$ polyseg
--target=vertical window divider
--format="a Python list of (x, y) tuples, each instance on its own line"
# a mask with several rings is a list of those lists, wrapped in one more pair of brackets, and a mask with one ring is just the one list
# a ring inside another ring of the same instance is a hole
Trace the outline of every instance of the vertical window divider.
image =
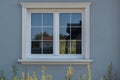
[(54, 34), (52, 35), (54, 35), (53, 40), (53, 54), (55, 55), (59, 55), (59, 13), (57, 12), (52, 13), (54, 14), (53, 21), (54, 24), (52, 25), (54, 26), (53, 31)]
[(42, 30), (42, 36), (41, 45), (42, 47), (40, 48), (42, 48), (41, 52), (43, 55), (43, 12), (42, 15), (42, 21), (41, 19), (42, 23), (42, 26), (41, 24)]
[(82, 29), (82, 36), (81, 42), (82, 46), (82, 54), (85, 55), (85, 53), (84, 49), (85, 47), (84, 45), (85, 41), (84, 43), (85, 38), (84, 40), (84, 35), (83, 34), (85, 34), (85, 21), (84, 16), (85, 18), (85, 14), (86, 13), (82, 12), (82, 27), (81, 25)]
[(72, 44), (71, 43), (72, 39), (71, 41), (71, 12), (70, 14), (70, 41), (69, 39), (70, 43), (70, 54), (72, 54), (71, 51), (72, 53), (71, 48)]

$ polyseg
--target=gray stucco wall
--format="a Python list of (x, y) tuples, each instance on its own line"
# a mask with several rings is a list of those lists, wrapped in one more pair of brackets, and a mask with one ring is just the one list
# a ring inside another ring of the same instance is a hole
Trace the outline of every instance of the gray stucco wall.
[[(119, 10), (120, 4), (120, 0), (0, 0), (0, 69), (4, 69), (7, 76), (7, 80), (11, 80), (11, 65), (16, 63), (19, 70), (19, 72), (21, 72), (25, 70), (26, 67), (28, 70), (29, 71), (36, 71), (37, 73), (41, 73), (39, 72), (41, 65), (21, 65), (21, 64), (17, 62), (17, 59), (21, 58), (21, 25), (21, 7), (19, 4), (19, 2), (30, 1), (90, 1), (92, 2), (91, 11), (91, 16), (90, 14), (91, 20), (91, 59), (93, 59), (93, 63), (91, 63), (91, 68), (93, 79), (94, 80), (99, 80), (100, 76), (104, 73), (108, 65), (109, 65), (111, 61), (116, 68), (118, 73), (120, 74), (120, 61), (119, 63), (120, 57), (120, 8)], [(64, 75), (66, 68), (67, 65), (47, 65), (48, 70), (47, 73), (49, 73), (53, 75), (54, 80), (65, 80), (64, 77)], [(86, 72), (85, 66), (73, 65), (74, 69), (74, 80), (77, 80), (79, 71), (80, 72)]]

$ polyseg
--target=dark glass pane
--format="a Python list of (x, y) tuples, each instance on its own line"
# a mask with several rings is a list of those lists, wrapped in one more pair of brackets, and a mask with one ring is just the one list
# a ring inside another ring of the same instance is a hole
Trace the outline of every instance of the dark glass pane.
[(82, 31), (82, 14), (80, 13), (61, 13), (60, 16), (60, 53), (63, 54), (81, 54), (81, 49), (82, 51), (81, 46)]
[(43, 13), (43, 26), (53, 26), (53, 14), (51, 13)]
[(60, 41), (60, 54), (70, 54), (70, 41)]
[(32, 26), (42, 26), (42, 14), (40, 13), (32, 13), (31, 16), (31, 22)]
[(43, 41), (43, 54), (53, 54), (53, 41)]
[(31, 35), (32, 40), (41, 40), (42, 36), (42, 31), (41, 27), (35, 27), (33, 28), (32, 26)]
[(43, 28), (43, 40), (53, 40), (53, 28), (47, 27), (48, 28)]
[(71, 27), (71, 40), (81, 40), (82, 36), (82, 32), (81, 29), (82, 31), (81, 27)]
[(60, 26), (67, 26), (70, 22), (70, 13), (61, 13), (60, 16)]
[(62, 27), (61, 29), (60, 27), (60, 40), (69, 40), (70, 38), (69, 33), (67, 33), (67, 28), (66, 27)]
[(81, 49), (82, 51), (81, 47), (82, 49), (81, 45), (81, 41), (77, 41), (73, 40), (75, 41), (71, 41), (71, 54), (81, 54)]
[(71, 16), (71, 22), (70, 26), (71, 30), (70, 29), (71, 35), (71, 40), (81, 40), (82, 30), (81, 32), (82, 28), (81, 30), (82, 26), (82, 18), (80, 13), (72, 13)]
[(31, 52), (33, 54), (41, 54), (41, 49), (42, 51), (41, 46), (41, 41), (32, 41)]

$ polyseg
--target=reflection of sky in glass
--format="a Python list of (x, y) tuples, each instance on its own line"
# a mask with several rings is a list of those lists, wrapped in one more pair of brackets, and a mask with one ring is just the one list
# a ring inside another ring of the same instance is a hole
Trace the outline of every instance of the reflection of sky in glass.
[(68, 23), (70, 23), (70, 13), (61, 13), (60, 16), (60, 26), (67, 26)]
[(32, 40), (36, 38), (34, 37), (38, 34), (42, 33), (42, 31), (40, 27), (35, 27), (33, 28), (32, 29), (32, 35), (31, 33)]
[(71, 23), (73, 23), (76, 24), (74, 23), (79, 24), (82, 19), (81, 13), (75, 13), (71, 14)]
[(43, 26), (53, 26), (53, 14), (51, 13), (47, 13), (43, 14)]
[(40, 13), (32, 13), (31, 16), (31, 22), (32, 26), (42, 26), (42, 14)]
[(60, 28), (60, 34), (65, 35), (69, 35), (66, 31), (66, 27), (64, 28)]
[(53, 26), (53, 14), (51, 13), (32, 13), (31, 16), (31, 22), (32, 26)]
[(61, 13), (60, 16), (60, 26), (62, 27), (63, 26), (67, 26), (67, 24), (73, 23), (76, 24), (74, 23), (78, 24), (80, 23), (81, 20), (82, 22), (82, 14), (80, 13)]

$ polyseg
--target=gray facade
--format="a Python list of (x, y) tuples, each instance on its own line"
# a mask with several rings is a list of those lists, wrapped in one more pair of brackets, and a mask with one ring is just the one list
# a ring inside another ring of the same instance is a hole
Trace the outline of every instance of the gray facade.
[[(120, 57), (120, 8), (119, 10), (120, 4), (120, 0), (0, 0), (0, 71), (2, 68), (5, 72), (6, 77), (7, 75), (7, 80), (11, 80), (11, 65), (16, 64), (19, 71), (19, 76), (21, 72), (26, 70), (30, 72), (36, 71), (38, 74), (39, 77), (40, 75), (40, 67), (43, 65), (23, 65), (19, 63), (18, 62), (17, 60), (21, 58), (21, 53), (22, 31), (22, 10), (20, 5), (19, 2), (23, 2), (44, 1), (61, 1), (65, 2), (74, 1), (78, 2), (83, 1), (88, 1), (92, 2), (90, 14), (90, 23), (91, 29), (90, 40), (90, 49), (91, 59), (94, 61), (91, 63), (91, 67), (92, 75), (93, 80), (99, 80), (100, 76), (102, 76), (106, 70), (108, 65), (112, 62), (115, 67), (116, 68), (119, 75), (120, 75), (120, 61), (119, 63)], [(47, 72), (48, 73), (53, 75), (53, 79), (56, 80), (65, 80), (64, 76), (65, 76), (66, 65), (46, 65), (48, 69)], [(73, 65), (74, 69), (74, 75), (73, 79), (75, 80), (79, 79), (78, 78), (79, 73), (83, 73), (86, 72), (86, 66), (84, 65)]]

